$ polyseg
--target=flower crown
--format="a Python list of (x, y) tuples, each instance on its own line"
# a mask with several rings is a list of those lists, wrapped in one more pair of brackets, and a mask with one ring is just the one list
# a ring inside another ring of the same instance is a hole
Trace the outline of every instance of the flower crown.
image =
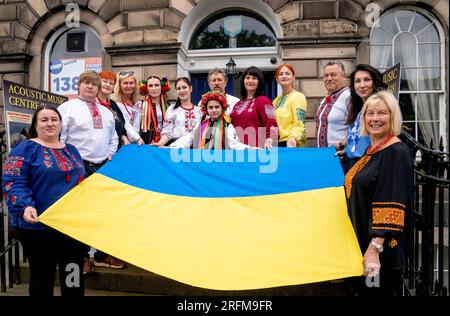
[[(170, 82), (167, 77), (162, 77), (162, 78), (160, 81), (160, 82), (162, 93), (167, 93), (169, 90), (170, 92)], [(148, 80), (140, 80), (138, 84), (139, 86), (139, 92), (142, 96), (146, 96), (148, 94), (147, 81)]]
[(226, 95), (224, 93), (213, 91), (206, 93), (202, 95), (201, 104), (202, 109), (203, 113), (207, 114), (207, 110), (206, 107), (207, 103), (211, 100), (215, 100), (219, 102), (222, 106), (222, 109), (224, 113), (228, 107), (226, 99)]

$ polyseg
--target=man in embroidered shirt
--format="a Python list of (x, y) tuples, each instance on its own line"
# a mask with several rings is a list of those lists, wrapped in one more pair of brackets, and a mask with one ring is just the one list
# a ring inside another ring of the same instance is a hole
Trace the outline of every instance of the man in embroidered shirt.
[(101, 85), (101, 80), (98, 74), (94, 71), (87, 71), (80, 75), (79, 83), (78, 98), (63, 103), (58, 109), (62, 116), (62, 122), (61, 141), (74, 145), (78, 150), (85, 163), (87, 176), (93, 173), (111, 158), (116, 151), (118, 143), (118, 137), (115, 131), (115, 123), (114, 118), (111, 112), (96, 101), (96, 97)]
[(346, 123), (348, 112), (348, 104), (350, 96), (350, 91), (346, 84), (346, 78), (347, 78), (344, 66), (340, 61), (332, 60), (327, 63), (323, 68), (323, 82), (328, 94), (322, 101), (315, 115), (317, 147), (327, 147), (334, 145), (337, 149), (339, 146), (339, 142), (346, 138)]
[[(94, 71), (88, 71), (82, 73), (79, 78), (78, 87), (78, 98), (66, 102), (59, 106), (58, 109), (62, 117), (61, 141), (75, 146), (79, 152), (84, 163), (87, 177), (93, 174), (111, 158), (117, 150), (118, 142), (118, 137), (115, 130), (115, 120), (110, 110), (98, 103), (96, 99), (98, 92), (101, 88), (101, 79), (98, 73)], [(92, 266), (89, 260), (89, 256), (87, 253), (83, 270), (83, 274), (92, 272)], [(90, 249), (86, 246), (86, 252)]]
[[(235, 104), (239, 101), (239, 98), (232, 95), (226, 93), (225, 89), (227, 84), (228, 79), (225, 70), (215, 67), (209, 71), (208, 76), (208, 82), (210, 90), (221, 93), (226, 94), (227, 105), (227, 109), (225, 113), (229, 117)], [(201, 101), (199, 101), (198, 106), (201, 107)]]

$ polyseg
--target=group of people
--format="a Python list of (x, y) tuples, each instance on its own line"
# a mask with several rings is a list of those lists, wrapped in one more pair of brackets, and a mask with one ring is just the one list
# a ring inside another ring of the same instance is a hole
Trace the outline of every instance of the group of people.
[[(364, 278), (358, 278), (355, 283), (355, 290), (358, 295), (402, 295), (402, 278), (401, 273), (407, 262), (410, 230), (412, 229), (412, 216), (414, 181), (414, 165), (408, 146), (399, 139), (402, 127), (402, 114), (398, 102), (392, 93), (387, 91), (380, 72), (369, 65), (359, 63), (350, 75), (350, 85), (346, 84), (346, 72), (343, 64), (338, 61), (330, 61), (323, 67), (323, 81), (328, 94), (321, 103), (315, 116), (317, 144), (320, 147), (334, 146), (345, 174), (345, 188), (348, 210), (361, 250), (364, 256), (363, 263)], [(377, 280), (367, 281), (376, 276)]]
[[(205, 149), (270, 149), (274, 147), (304, 147), (307, 141), (306, 124), (307, 102), (305, 96), (294, 88), (296, 73), (290, 64), (282, 64), (274, 72), (283, 93), (272, 101), (264, 95), (264, 77), (261, 70), (252, 66), (245, 70), (240, 78), (241, 100), (224, 92), (228, 77), (222, 69), (214, 68), (208, 73), (208, 81), (211, 91), (204, 94), (198, 105), (191, 103), (192, 85), (188, 77), (178, 78), (174, 83), (178, 100), (170, 106), (166, 97), (171, 85), (167, 79), (152, 75), (144, 81), (144, 101), (139, 98), (139, 83), (133, 71), (103, 72), (86, 71), (80, 75), (78, 86), (78, 98), (63, 103), (58, 109), (48, 106), (37, 108), (27, 139), (12, 148), (3, 172), (3, 190), (13, 225), (17, 231), (30, 263), (29, 295), (52, 295), (56, 264), (59, 268), (62, 295), (84, 295), (83, 277), (78, 287), (68, 287), (64, 281), (70, 272), (65, 268), (68, 263), (75, 263), (79, 270), (88, 273), (93, 270), (87, 254), (89, 247), (39, 222), (39, 215), (63, 195), (110, 160), (121, 147), (131, 143), (151, 145), (161, 147)], [(400, 271), (406, 259), (405, 231), (410, 228), (412, 187), (412, 163), (408, 149), (398, 138), (402, 122), (400, 109), (395, 97), (384, 89), (380, 72), (368, 65), (358, 65), (350, 76), (350, 87), (346, 86), (346, 72), (340, 61), (331, 61), (323, 67), (323, 81), (328, 94), (321, 103), (316, 114), (317, 147), (334, 146), (346, 174), (345, 181), (349, 212), (364, 258), (365, 275), (382, 275), (381, 287), (385, 294), (399, 294)], [(115, 268), (125, 267), (121, 260), (97, 250), (94, 256), (94, 265)]]

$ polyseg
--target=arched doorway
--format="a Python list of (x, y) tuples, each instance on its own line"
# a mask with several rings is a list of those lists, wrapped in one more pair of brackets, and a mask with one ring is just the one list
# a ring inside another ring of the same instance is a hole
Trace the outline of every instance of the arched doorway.
[(45, 89), (50, 92), (66, 96), (70, 98), (76, 97), (78, 92), (78, 78), (80, 73), (87, 70), (101, 71), (102, 67), (102, 53), (103, 49), (102, 44), (98, 35), (92, 28), (85, 24), (81, 24), (76, 28), (69, 28), (65, 27), (59, 30), (52, 35), (46, 47), (45, 54), (45, 75), (44, 79)]
[(211, 68), (216, 67), (226, 69), (226, 65), (231, 57), (235, 61), (238, 74), (228, 77), (234, 79), (227, 85), (227, 92), (236, 96), (240, 97), (239, 84), (239, 73), (251, 66), (257, 66), (265, 73), (266, 85), (266, 95), (273, 99), (277, 93), (277, 87), (273, 75), (274, 70), (281, 61), (278, 45), (278, 38), (282, 37), (282, 30), (275, 13), (267, 4), (260, 0), (251, 0), (246, 3), (233, 1), (202, 1), (192, 10), (184, 21), (179, 34), (179, 40), (182, 44), (178, 57), (178, 76), (189, 76), (193, 83), (193, 101), (197, 102), (203, 93), (208, 90), (207, 73)]

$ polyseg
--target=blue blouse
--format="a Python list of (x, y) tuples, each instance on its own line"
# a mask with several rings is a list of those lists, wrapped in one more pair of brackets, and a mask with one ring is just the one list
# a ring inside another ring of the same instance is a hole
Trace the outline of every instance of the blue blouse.
[(361, 112), (359, 112), (356, 119), (353, 123), (348, 126), (347, 131), (347, 144), (344, 151), (348, 158), (359, 158), (363, 156), (367, 148), (370, 146), (371, 142), (369, 136), (360, 136), (361, 123), (360, 119), (361, 115)]
[(28, 206), (34, 207), (37, 211), (38, 215), (42, 214), (45, 210), (81, 181), (85, 175), (85, 171), (83, 161), (78, 151), (73, 145), (67, 144), (64, 148), (58, 149), (43, 146), (31, 140), (24, 140), (15, 146), (10, 152), (3, 171), (2, 182), (4, 197), (6, 201), (11, 220), (13, 226), (28, 229), (44, 229), (49, 227), (41, 223), (31, 224), (26, 222), (23, 218), (23, 211)]

